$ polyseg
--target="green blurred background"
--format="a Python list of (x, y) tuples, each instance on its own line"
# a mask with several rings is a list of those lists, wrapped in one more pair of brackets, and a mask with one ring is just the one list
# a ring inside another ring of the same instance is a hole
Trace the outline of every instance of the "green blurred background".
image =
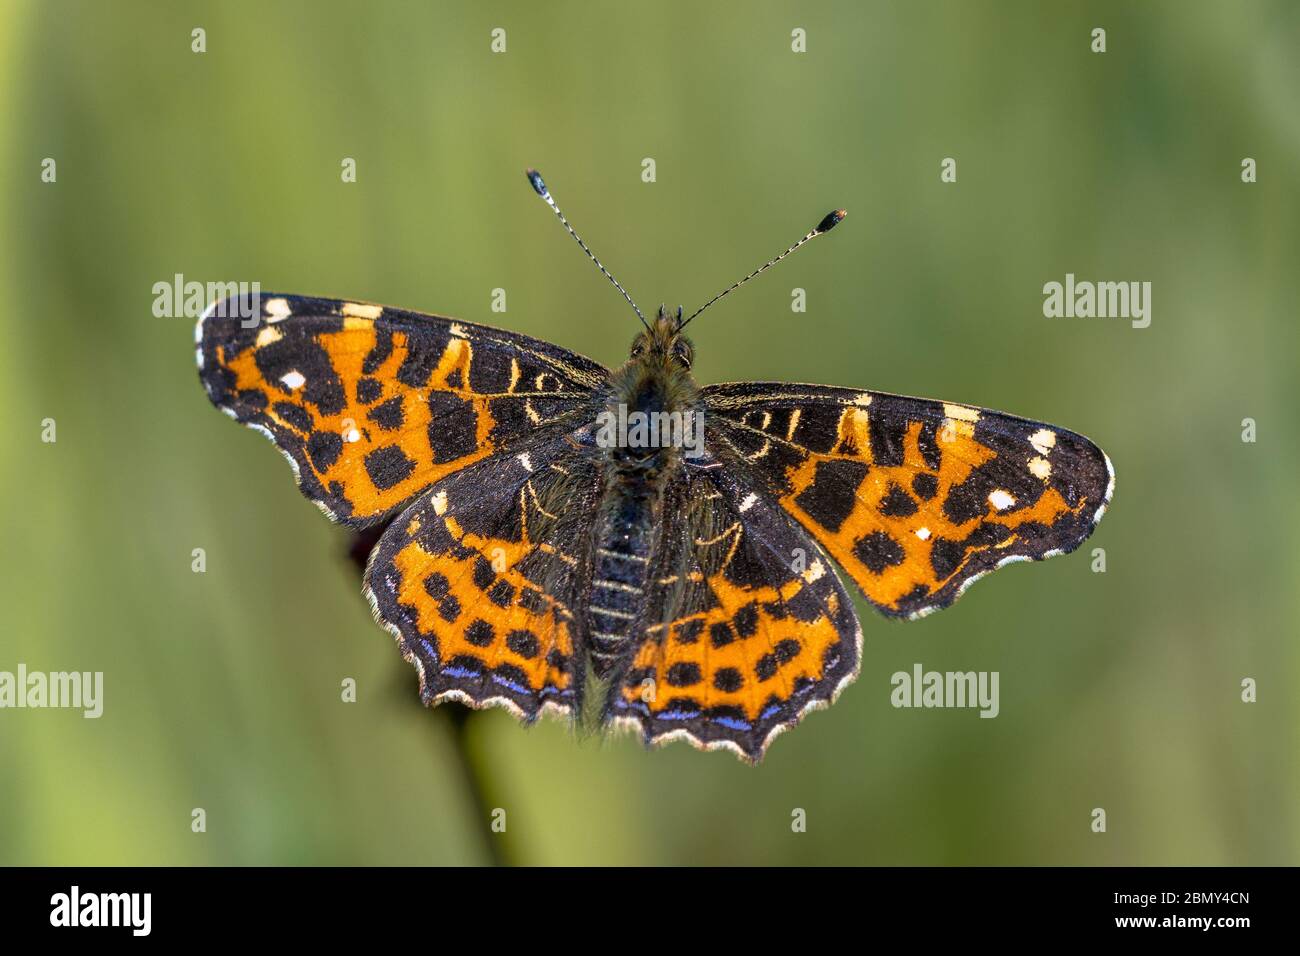
[[(65, 864), (476, 863), (498, 858), (517, 863), (1256, 864), (1300, 863), (1298, 451), (1296, 289), (1300, 225), (1300, 8), (1291, 3), (651, 3), (41, 3), (0, 0), (0, 395), (10, 438), (0, 448), (4, 556), (0, 669), (103, 670), (106, 712), (0, 710), (0, 862)], [(632, 738), (577, 737), (557, 721), (524, 730), (500, 710), (471, 717), (459, 752), (451, 719), (418, 706), (415, 676), (367, 612), (343, 533), (300, 496), (275, 449), (211, 409), (195, 377), (191, 319), (152, 315), (155, 281), (260, 281), (264, 289), (377, 301), (503, 325), (614, 364), (624, 358), (636, 321), (527, 187), (523, 167), (538, 166), (571, 219), (640, 303), (695, 306), (803, 233), (832, 206), (851, 210), (842, 227), (694, 324), (701, 381), (776, 378), (874, 388), (1001, 408), (1087, 433), (1107, 449), (1120, 476), (1112, 510), (1084, 551), (981, 581), (956, 607), (917, 623), (890, 623), (864, 609), (864, 672), (836, 705), (779, 740), (758, 769), (678, 744), (648, 753)], [(889, 676), (918, 662), (933, 670), (999, 670), (1002, 714), (892, 709)], [(1065, 277), (1153, 282), (1153, 324), (1043, 318), (1041, 287)], [(490, 836), (458, 764), (463, 751), (508, 829)], [(1242, 157), (1258, 160), (1258, 184), (1240, 181)], [(942, 158), (958, 160), (958, 183), (940, 183)], [(358, 680), (358, 703), (340, 702), (342, 678)], [(1258, 703), (1240, 702), (1242, 678), (1258, 680)], [(1106, 549), (1107, 573), (1091, 573), (1090, 548)], [(1107, 28), (1107, 53), (1089, 52), (1095, 26)], [(1092, 808), (1106, 808), (1108, 833), (1090, 831)], [(507, 53), (489, 51), (492, 28), (507, 30)], [(342, 158), (356, 158), (358, 182), (341, 183)], [(791, 313), (792, 288), (807, 289), (807, 313)], [(207, 810), (207, 833), (190, 832), (193, 807)], [(41, 183), (43, 158), (57, 159), (57, 183)], [(40, 442), (43, 418), (57, 420), (57, 443)], [(489, 311), (495, 287), (507, 289), (507, 313)], [(1244, 417), (1258, 421), (1257, 443), (1241, 442)], [(807, 54), (790, 51), (795, 27), (807, 30)], [(193, 28), (206, 29), (207, 53), (191, 52)], [(641, 182), (643, 158), (656, 160), (657, 182)], [(807, 811), (807, 833), (791, 832), (795, 807)]]

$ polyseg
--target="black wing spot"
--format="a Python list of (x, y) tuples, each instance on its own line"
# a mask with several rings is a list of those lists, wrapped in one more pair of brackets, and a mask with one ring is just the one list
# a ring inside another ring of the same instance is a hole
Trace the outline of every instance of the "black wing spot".
[(342, 451), (343, 444), (342, 437), (334, 432), (324, 431), (317, 431), (312, 434), (307, 443), (307, 451), (313, 466), (318, 472), (323, 472), (329, 469), (338, 459)]
[(486, 593), (489, 600), (494, 604), (503, 608), (508, 607), (515, 594), (515, 587), (503, 578), (496, 581)]
[(774, 648), (772, 652), (764, 655), (760, 658), (755, 667), (755, 672), (760, 681), (766, 681), (774, 677), (780, 667), (797, 656), (801, 648), (800, 642), (792, 637), (780, 641)]
[(917, 504), (905, 490), (894, 483), (882, 499), (879, 506), (880, 513), (887, 517), (905, 518), (915, 514), (919, 510)]
[(743, 685), (743, 677), (739, 670), (731, 667), (725, 667), (718, 670), (714, 676), (713, 683), (715, 688), (724, 692), (733, 693), (739, 690)]
[(821, 526), (832, 532), (838, 531), (843, 522), (852, 512), (856, 503), (855, 493), (869, 470), (866, 465), (858, 461), (843, 459), (832, 459), (816, 463), (813, 483), (796, 497), (795, 501), (804, 512)]
[(442, 600), (439, 605), (438, 611), (440, 616), (449, 623), (455, 622), (461, 614), (461, 605), (458, 599), (454, 595), (448, 594)]
[(450, 588), (449, 582), (445, 575), (438, 572), (433, 572), (424, 578), (423, 585), (425, 590), (434, 600), (441, 601), (448, 595)]
[(376, 406), (370, 410), (367, 417), (382, 429), (386, 431), (393, 431), (398, 429), (404, 424), (403, 400), (401, 396), (395, 396)]
[(466, 628), (464, 636), (467, 642), (478, 647), (486, 647), (491, 645), (495, 637), (495, 630), (491, 624), (481, 619), (476, 619)]
[(539, 648), (538, 638), (532, 631), (525, 629), (512, 630), (507, 636), (506, 643), (508, 648), (521, 657), (532, 660), (538, 654)]
[(758, 612), (755, 602), (750, 602), (739, 609), (734, 616), (733, 623), (737, 633), (742, 637), (750, 637), (756, 632), (758, 621)]
[(385, 446), (370, 452), (364, 460), (366, 470), (374, 486), (381, 491), (390, 489), (409, 477), (415, 469), (415, 464), (399, 446)]
[(735, 641), (735, 635), (731, 627), (727, 622), (723, 621), (714, 624), (710, 626), (710, 638), (713, 647), (720, 648), (729, 645)]
[(483, 557), (478, 557), (475, 562), (473, 570), (473, 582), (480, 591), (486, 592), (497, 577), (491, 563)]
[(877, 530), (856, 541), (852, 551), (859, 561), (873, 573), (880, 574), (888, 567), (901, 564), (906, 556), (901, 545), (886, 532)]
[(699, 666), (693, 662), (679, 662), (672, 665), (667, 671), (666, 680), (669, 685), (675, 687), (688, 687), (693, 686), (701, 682), (702, 678)]
[(942, 459), (942, 453), (937, 439), (938, 425), (936, 421), (928, 421), (923, 424), (918, 436), (918, 448), (927, 467), (935, 471), (939, 470)]
[[(363, 360), (362, 371), (364, 375), (372, 375), (386, 361), (393, 351), (393, 341), (391, 332), (376, 330), (376, 343)], [(362, 399), (363, 402), (373, 400)], [(360, 384), (358, 388), (360, 398)], [(379, 396), (377, 391), (375, 397)]]
[(431, 343), (426, 342), (417, 344), (408, 340), (408, 350), (396, 374), (398, 381), (413, 388), (422, 389), (427, 386), (431, 375), (442, 356), (442, 349), (429, 347)]

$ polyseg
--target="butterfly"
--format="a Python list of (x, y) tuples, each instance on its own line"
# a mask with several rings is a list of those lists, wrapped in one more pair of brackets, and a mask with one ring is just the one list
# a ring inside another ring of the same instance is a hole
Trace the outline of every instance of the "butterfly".
[(681, 309), (647, 318), (569, 224), (538, 173), (528, 170), (531, 185), (642, 321), (626, 362), (615, 370), (528, 336), (459, 320), (354, 301), (265, 293), (213, 303), (195, 329), (200, 380), (214, 406), (272, 440), (292, 465), (301, 491), (333, 520), (359, 529), (387, 524), (369, 558), (363, 585), (374, 614), (418, 672), (423, 702), (503, 707), (528, 723), (548, 712), (580, 719), (585, 693), (602, 694), (601, 724), (633, 728), (649, 745), (677, 739), (758, 762), (774, 737), (812, 710), (829, 706), (859, 672), (863, 631), (840, 571), (878, 612), (913, 619), (952, 604), (978, 577), (1012, 562), (1042, 559), (1075, 550), (1099, 522), (1113, 494), (1114, 472), (1102, 449), (1076, 432), (973, 406), (829, 386), (751, 382), (699, 386), (691, 375), (693, 348), (682, 329), (709, 306), (844, 220), (838, 209), (793, 245), (683, 319)]

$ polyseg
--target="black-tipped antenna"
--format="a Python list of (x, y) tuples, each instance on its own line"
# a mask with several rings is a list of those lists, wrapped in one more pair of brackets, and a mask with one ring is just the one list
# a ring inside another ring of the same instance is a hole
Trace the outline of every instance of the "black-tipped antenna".
[(572, 227), (550, 194), (542, 177), (536, 169), (528, 168), (526, 174), (532, 186), (539, 196), (550, 206), (566, 229), (588, 256), (630, 304), (645, 328), (649, 331), (649, 326), (642, 312), (627, 292), (603, 265)]
[(847, 210), (839, 209), (828, 213), (817, 226), (783, 252), (712, 298), (678, 325), (678, 331), (711, 305), (781, 261), (813, 238), (828, 232), (841, 222), (847, 216)]

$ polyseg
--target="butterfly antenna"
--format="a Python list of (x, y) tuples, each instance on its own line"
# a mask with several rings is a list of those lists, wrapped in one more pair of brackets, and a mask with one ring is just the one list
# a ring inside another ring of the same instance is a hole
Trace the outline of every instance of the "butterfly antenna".
[(552, 209), (571, 236), (605, 276), (618, 290), (631, 306), (646, 329), (650, 328), (642, 312), (624, 288), (603, 265), (572, 227), (552, 197), (541, 175), (537, 170), (528, 168), (526, 174), (532, 186), (537, 193)]
[(712, 298), (677, 326), (679, 330), (710, 306), (781, 261), (809, 241), (831, 230), (847, 216), (847, 210), (839, 209), (828, 213), (817, 226), (783, 252)]

